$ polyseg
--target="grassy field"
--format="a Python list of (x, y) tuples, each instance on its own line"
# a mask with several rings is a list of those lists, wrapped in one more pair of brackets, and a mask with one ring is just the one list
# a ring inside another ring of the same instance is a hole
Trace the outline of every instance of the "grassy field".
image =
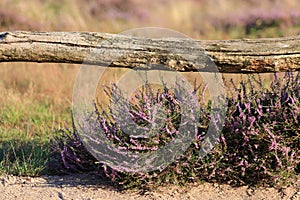
[(76, 70), (72, 69), (67, 69), (71, 66), (46, 66), (34, 64), (30, 65), (21, 64), (2, 64), (0, 73), (2, 78), (0, 89), (1, 93), (0, 100), (0, 138), (1, 142), (0, 165), (0, 173), (8, 173), (26, 175), (38, 175), (45, 168), (47, 160), (49, 156), (49, 142), (55, 133), (55, 129), (71, 126), (71, 105), (70, 100), (72, 88), (72, 80), (64, 80), (64, 75), (67, 79), (71, 79), (72, 70), (75, 78)]
[[(281, 6), (279, 0), (276, 5), (271, 1), (259, 1), (253, 0), (246, 3), (238, 0), (226, 1), (219, 0), (215, 1), (201, 1), (196, 0), (182, 1), (178, 0), (172, 1), (168, 0), (148, 1), (129, 0), (124, 3), (120, 0), (106, 1), (66, 0), (62, 1), (38, 0), (22, 1), (17, 0), (13, 1), (0, 1), (0, 31), (13, 30), (60, 31), (91, 31), (117, 33), (128, 29), (146, 26), (158, 26), (177, 30), (191, 37), (199, 39), (223, 39), (240, 38), (275, 37), (293, 35), (299, 33), (300, 21), (299, 0), (288, 0)], [(8, 174), (29, 175), (34, 176), (43, 173), (47, 173), (46, 164), (49, 157), (49, 142), (56, 134), (56, 130), (72, 126), (71, 100), (73, 84), (76, 78), (76, 74), (80, 66), (67, 64), (6, 63), (0, 63), (0, 174)], [(236, 82), (245, 77), (238, 75), (224, 75), (227, 81), (233, 77)], [(116, 79), (116, 75), (107, 75), (107, 80)], [(264, 79), (269, 80), (270, 75), (265, 75)], [(264, 10), (270, 11), (267, 15)]]

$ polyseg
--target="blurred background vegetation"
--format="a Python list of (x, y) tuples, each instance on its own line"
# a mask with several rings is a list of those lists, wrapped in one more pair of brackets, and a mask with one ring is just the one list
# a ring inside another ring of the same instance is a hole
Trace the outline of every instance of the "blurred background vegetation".
[[(153, 1), (141, 0), (30, 0), (26, 1), (16, 0), (1, 0), (0, 5), (0, 31), (19, 30), (42, 31), (88, 31), (117, 33), (134, 28), (152, 26), (162, 27), (176, 30), (196, 39), (225, 39), (271, 37), (291, 36), (300, 33), (300, 0), (294, 0), (250, 0), (246, 1), (234, 0), (157, 0)], [(24, 173), (28, 167), (23, 165), (23, 170), (18, 170), (22, 164), (20, 160), (16, 159), (18, 151), (24, 157), (24, 153), (22, 145), (7, 145), (7, 141), (13, 144), (17, 141), (23, 141), (25, 145), (34, 141), (38, 144), (46, 144), (55, 133), (53, 130), (71, 126), (71, 99), (73, 83), (80, 65), (64, 64), (10, 63), (0, 63), (0, 163), (0, 172)], [(32, 159), (33, 167), (40, 169), (45, 162), (38, 160), (32, 154), (41, 155), (38, 150), (33, 150), (25, 160)], [(116, 73), (121, 73), (121, 69), (108, 74), (108, 79), (114, 78)], [(228, 79), (233, 77), (237, 81), (243, 77), (239, 75), (226, 75)], [(9, 151), (3, 151), (4, 147), (13, 149), (14, 155), (8, 156)], [(29, 174), (38, 174), (39, 170), (27, 170)], [(21, 151), (15, 148), (21, 147)]]
[(225, 39), (247, 37), (268, 37), (292, 35), (299, 32), (300, 2), (296, 0), (288, 0), (284, 1), (276, 0), (251, 0), (247, 1), (231, 0), (157, 0), (153, 1), (139, 0), (30, 0), (25, 2), (20, 0), (2, 0), (0, 4), (0, 24), (2, 30), (14, 30), (18, 29), (27, 30), (54, 31), (91, 31), (117, 33), (132, 28), (147, 26), (159, 26), (176, 30), (186, 34), (193, 38), (208, 39)]

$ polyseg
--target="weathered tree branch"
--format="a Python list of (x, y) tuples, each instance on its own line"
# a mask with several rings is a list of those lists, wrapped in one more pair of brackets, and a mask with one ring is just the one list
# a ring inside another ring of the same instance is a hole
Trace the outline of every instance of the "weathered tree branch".
[(140, 38), (121, 35), (99, 33), (71, 32), (29, 32), (17, 31), (15, 32), (4, 32), (0, 33), (0, 62), (13, 62), (17, 61), (28, 62), (79, 63), (96, 64), (113, 67), (124, 67), (128, 68), (139, 67), (149, 68), (146, 64), (151, 63), (150, 68), (160, 65), (166, 65), (170, 68), (180, 71), (213, 71), (209, 61), (201, 52), (205, 51), (216, 64), (220, 72), (229, 73), (256, 73), (286, 71), (300, 71), (300, 36), (282, 38), (258, 39), (252, 40), (248, 39), (238, 40), (195, 41), (184, 39), (177, 39), (173, 38), (159, 39)]

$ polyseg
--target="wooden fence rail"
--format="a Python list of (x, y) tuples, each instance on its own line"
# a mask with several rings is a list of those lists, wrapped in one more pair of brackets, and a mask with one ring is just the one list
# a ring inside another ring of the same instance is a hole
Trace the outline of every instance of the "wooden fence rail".
[[(151, 63), (167, 65), (171, 68), (180, 71), (194, 71), (199, 70), (206, 71), (210, 71), (209, 65), (203, 65), (204, 59), (194, 59), (201, 50), (202, 47), (205, 51), (216, 64), (220, 72), (227, 73), (257, 73), (287, 71), (300, 71), (300, 35), (291, 37), (262, 39), (222, 40), (208, 41), (210, 40), (196, 40), (192, 42), (200, 45), (193, 45), (186, 39), (177, 39), (173, 38), (159, 39), (153, 39), (138, 37), (131, 37), (122, 35), (88, 32), (35, 32), (16, 31), (12, 32), (0, 32), (0, 62), (41, 62), (64, 63), (75, 63), (80, 64), (84, 61), (90, 64), (107, 64), (111, 59), (109, 55), (118, 54), (121, 52), (132, 52), (124, 58), (111, 63), (109, 67), (120, 67), (133, 68), (151, 62)], [(99, 55), (91, 56), (86, 57), (93, 49), (100, 53)], [(196, 60), (191, 64), (187, 60)]]

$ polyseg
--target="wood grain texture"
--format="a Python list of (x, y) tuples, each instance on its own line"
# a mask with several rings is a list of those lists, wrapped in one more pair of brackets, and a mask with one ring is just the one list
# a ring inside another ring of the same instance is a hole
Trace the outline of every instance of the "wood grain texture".
[(173, 38), (154, 39), (138, 37), (131, 37), (122, 35), (90, 32), (34, 32), (17, 31), (13, 32), (0, 32), (0, 62), (47, 62), (58, 63), (97, 64), (102, 66), (131, 68), (138, 67), (148, 69), (158, 68), (162, 65), (165, 65), (172, 69), (179, 71), (216, 71), (213, 66), (211, 60), (216, 64), (219, 72), (228, 73), (257, 73), (287, 71), (300, 71), (300, 36), (287, 37), (283, 38), (255, 39), (229, 40), (193, 40)]

